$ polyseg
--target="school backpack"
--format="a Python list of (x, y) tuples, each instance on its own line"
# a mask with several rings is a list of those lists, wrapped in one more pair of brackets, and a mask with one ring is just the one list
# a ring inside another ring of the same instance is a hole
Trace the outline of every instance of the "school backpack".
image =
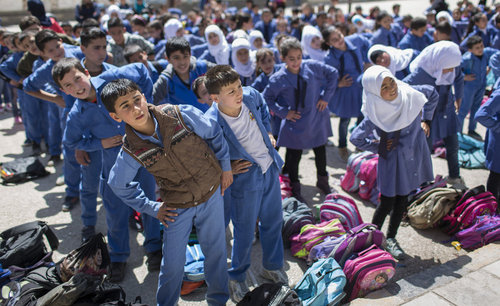
[(442, 188), (447, 186), (447, 183), (445, 179), (440, 175), (436, 175), (435, 179), (431, 182), (427, 182), (423, 183), (420, 187), (410, 193), (408, 197), (408, 203), (412, 204), (411, 203), (417, 200), (425, 194), (432, 189), (437, 188)]
[(237, 306), (300, 306), (302, 305), (295, 291), (286, 285), (282, 284), (268, 283), (264, 283), (246, 294), (241, 301), (237, 303)]
[[(36, 221), (24, 224), (6, 230), (0, 234), (0, 264), (3, 268), (7, 268), (11, 266), (26, 267), (32, 266), (44, 258), (49, 254), (45, 245), (43, 238), (46, 237), (49, 243), (51, 250), (56, 250), (59, 245), (59, 241), (50, 227), (43, 221)], [(51, 258), (51, 253), (47, 257)]]
[(471, 226), (476, 218), (481, 215), (493, 215), (496, 211), (498, 205), (495, 198), (490, 192), (486, 191), (484, 186), (481, 185), (467, 191), (458, 202), (448, 215), (444, 216), (442, 220), (442, 225), (444, 232), (450, 235), (453, 235), (459, 231)]
[(303, 306), (314, 306), (335, 305), (339, 303), (345, 295), (343, 291), (344, 287), (346, 284), (346, 277), (338, 263), (332, 258), (325, 258), (317, 261), (306, 271), (304, 275), (294, 288), (301, 301)]
[(484, 215), (476, 218), (475, 222), (472, 226), (457, 233), (455, 237), (458, 239), (462, 248), (470, 250), (476, 249), (492, 242), (500, 240), (500, 215)]
[(292, 191), (290, 178), (288, 176), (280, 174), (279, 177), (281, 193), (281, 197), (283, 201), (285, 199), (291, 197), (292, 197)]
[(291, 251), (294, 256), (301, 258), (306, 258), (308, 255), (310, 250), (316, 245), (324, 241), (328, 237), (337, 237), (345, 234), (345, 231), (342, 225), (338, 219), (332, 219), (334, 220), (327, 221), (317, 224), (309, 224), (305, 225), (301, 228), (300, 233), (296, 235), (291, 238)]
[(360, 152), (362, 153), (352, 154), (349, 156), (346, 168), (346, 173), (341, 178), (341, 185), (342, 189), (348, 192), (357, 192), (359, 189), (360, 180), (359, 178), (359, 174), (361, 163), (363, 160), (372, 158), (376, 156), (376, 154), (368, 152)]
[(462, 133), (458, 133), (458, 137), (459, 147), (458, 155), (460, 167), (471, 169), (485, 168), (485, 162), (486, 158), (483, 150), (484, 146), (484, 142), (480, 141)]
[(4, 163), (0, 163), (0, 167), (2, 182), (3, 185), (20, 183), (37, 178), (46, 176), (50, 174), (45, 168), (38, 158), (31, 156), (29, 157), (19, 158), (9, 162)]
[(196, 242), (192, 244), (188, 244), (186, 248), (186, 259), (184, 267), (184, 281), (196, 282), (205, 281), (204, 268), (204, 263), (205, 257), (201, 249), (200, 244)]
[(451, 188), (435, 188), (430, 190), (408, 206), (407, 216), (411, 225), (418, 229), (424, 229), (431, 228), (437, 225), (442, 218), (449, 213), (451, 209), (455, 206), (462, 195), (461, 191)]
[(345, 301), (351, 301), (357, 297), (361, 297), (372, 291), (377, 290), (383, 287), (391, 280), (395, 273), (396, 263), (394, 259), (388, 252), (378, 248), (375, 244), (367, 249), (357, 254), (355, 258), (347, 260), (343, 270), (347, 279), (347, 284), (344, 289), (347, 295), (346, 296)]
[(361, 163), (359, 175), (360, 182), (358, 195), (364, 200), (368, 200), (377, 206), (379, 202), (379, 195), (380, 193), (378, 189), (377, 180), (378, 154), (374, 157), (363, 161)]
[(283, 225), (282, 234), (283, 240), (285, 247), (290, 248), (290, 238), (300, 232), (301, 228), (305, 225), (314, 223), (314, 218), (311, 210), (306, 204), (299, 201), (293, 197), (291, 197), (282, 201), (283, 221)]
[(362, 219), (356, 204), (352, 198), (336, 193), (331, 193), (326, 196), (324, 203), (316, 206), (318, 210), (318, 215), (320, 219), (320, 222), (326, 221), (334, 219), (339, 219), (343, 226), (345, 230), (348, 230), (362, 223), (363, 223)]

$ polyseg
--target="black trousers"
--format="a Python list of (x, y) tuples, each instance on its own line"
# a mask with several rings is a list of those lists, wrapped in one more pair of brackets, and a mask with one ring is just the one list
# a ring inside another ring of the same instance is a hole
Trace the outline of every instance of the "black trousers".
[(491, 192), (495, 197), (496, 198), (498, 203), (500, 203), (500, 173), (497, 173), (491, 170), (487, 181), (487, 190)]
[[(299, 182), (299, 165), (303, 151), (294, 149), (287, 148), (285, 156), (285, 170), (288, 174), (291, 182)], [(315, 162), (318, 176), (327, 176), (326, 165), (326, 145), (313, 148), (315, 156)]]
[(381, 199), (380, 203), (375, 212), (373, 216), (372, 223), (378, 226), (379, 229), (381, 229), (384, 222), (386, 216), (390, 214), (389, 225), (387, 234), (387, 238), (395, 238), (396, 235), (404, 214), (406, 211), (408, 204), (408, 196), (403, 196), (387, 197), (381, 194)]

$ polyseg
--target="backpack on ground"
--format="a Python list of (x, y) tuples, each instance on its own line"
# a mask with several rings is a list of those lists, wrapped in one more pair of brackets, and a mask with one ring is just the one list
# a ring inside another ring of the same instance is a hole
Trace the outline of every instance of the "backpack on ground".
[(391, 280), (395, 273), (396, 262), (391, 255), (387, 252), (378, 248), (378, 247), (374, 245), (369, 248), (357, 254), (357, 257), (347, 260), (343, 270), (347, 279), (347, 284), (345, 288), (346, 295), (346, 301), (350, 301), (358, 297), (361, 297), (372, 291), (377, 290), (383, 287)]
[(447, 183), (441, 175), (436, 175), (436, 176), (433, 182), (427, 182), (423, 183), (420, 187), (410, 193), (408, 197), (408, 203), (412, 204), (411, 203), (417, 200), (425, 194), (432, 189), (437, 188), (443, 188), (447, 186)]
[(458, 202), (448, 215), (444, 216), (441, 223), (443, 229), (447, 234), (452, 235), (472, 225), (474, 221), (478, 216), (485, 215), (491, 215), (495, 214), (498, 205), (494, 196), (489, 191), (485, 191), (485, 186), (481, 185), (467, 191)]
[(319, 260), (312, 265), (297, 284), (294, 289), (302, 302), (302, 305), (309, 306), (335, 305), (339, 303), (345, 295), (343, 291), (344, 287), (346, 284), (346, 277), (338, 263), (332, 258), (325, 258)]
[(459, 148), (458, 155), (460, 167), (471, 169), (485, 168), (485, 162), (486, 158), (483, 150), (484, 146), (484, 142), (480, 141), (462, 133), (458, 133), (458, 138)]
[(359, 175), (361, 164), (363, 160), (372, 158), (376, 156), (376, 154), (368, 152), (360, 152), (362, 153), (352, 154), (349, 156), (346, 168), (346, 173), (341, 178), (341, 185), (342, 189), (348, 192), (356, 192), (359, 190), (359, 186), (360, 182)]
[(319, 224), (309, 224), (302, 227), (300, 233), (292, 237), (291, 242), (291, 251), (294, 256), (301, 258), (305, 258), (308, 256), (309, 252), (315, 245), (319, 244), (324, 241), (328, 237), (338, 237), (344, 235), (345, 231), (342, 225), (338, 219), (334, 219), (332, 220), (323, 222)]
[(492, 216), (488, 215), (484, 215), (478, 217), (475, 222), (472, 226), (457, 233), (456, 236), (462, 248), (470, 250), (476, 249), (492, 242), (500, 240), (500, 215), (494, 215)]
[(292, 197), (292, 191), (290, 178), (288, 176), (281, 174), (279, 176), (281, 195), (282, 200), (286, 199), (287, 198)]
[(188, 244), (186, 248), (186, 261), (184, 267), (184, 281), (196, 282), (205, 281), (204, 268), (204, 263), (205, 257), (202, 251), (199, 243), (192, 244)]
[(283, 222), (283, 227), (282, 231), (283, 241), (286, 248), (290, 247), (290, 238), (295, 235), (298, 234), (303, 226), (309, 224), (314, 224), (314, 218), (311, 209), (305, 204), (292, 197), (282, 200)]
[(318, 210), (318, 215), (320, 219), (320, 222), (326, 221), (334, 219), (339, 219), (343, 226), (346, 231), (362, 223), (363, 223), (362, 219), (356, 204), (352, 198), (336, 193), (331, 193), (326, 196), (324, 203), (316, 206)]
[(411, 225), (418, 229), (424, 229), (431, 228), (437, 225), (442, 218), (449, 213), (452, 208), (456, 205), (462, 194), (460, 191), (452, 188), (435, 188), (428, 191), (411, 204), (408, 209), (407, 216)]
[(247, 293), (239, 303), (237, 303), (237, 306), (300, 306), (302, 305), (295, 291), (291, 289), (287, 286), (283, 284), (265, 283)]
[(359, 174), (360, 184), (358, 195), (364, 200), (368, 200), (377, 206), (379, 203), (379, 195), (380, 193), (378, 189), (377, 182), (378, 154), (374, 157), (363, 161), (362, 160)]
[(37, 178), (46, 176), (50, 174), (45, 168), (38, 158), (31, 156), (29, 157), (19, 158), (12, 161), (0, 164), (0, 167), (2, 182), (3, 185), (20, 183)]
[(58, 240), (51, 228), (43, 221), (36, 221), (24, 224), (6, 230), (0, 234), (0, 263), (4, 269), (13, 265), (16, 266), (25, 268), (35, 264), (44, 258), (48, 253), (47, 249), (42, 238), (45, 236), (49, 243), (51, 250), (56, 250), (59, 244)]

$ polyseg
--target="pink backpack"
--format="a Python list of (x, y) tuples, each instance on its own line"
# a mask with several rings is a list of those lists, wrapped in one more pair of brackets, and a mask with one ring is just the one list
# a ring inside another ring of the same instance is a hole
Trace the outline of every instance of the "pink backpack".
[(500, 240), (500, 215), (494, 215), (492, 216), (488, 215), (478, 216), (475, 221), (474, 225), (457, 233), (456, 237), (459, 241), (462, 248), (472, 250), (483, 246), (492, 242)]
[(279, 176), (281, 195), (282, 200), (286, 198), (292, 197), (292, 191), (290, 178), (288, 176), (281, 174)]
[(351, 154), (349, 157), (346, 169), (345, 175), (341, 177), (341, 185), (342, 189), (348, 192), (357, 192), (359, 188), (360, 179), (359, 178), (359, 172), (362, 161), (366, 159), (372, 158), (377, 155), (369, 152), (362, 152), (357, 154)]
[(377, 175), (378, 159), (378, 155), (376, 157), (363, 161), (361, 165), (359, 177), (360, 181), (359, 195), (362, 199), (366, 200), (370, 200), (373, 204), (378, 204), (378, 195), (379, 193), (377, 185)]
[(343, 235), (346, 233), (342, 225), (338, 219), (334, 219), (332, 220), (323, 222), (319, 224), (312, 224), (304, 225), (301, 229), (300, 233), (296, 235), (291, 237), (291, 251), (294, 256), (301, 258), (307, 258), (310, 251), (314, 246), (324, 241), (328, 237), (338, 237)]
[(321, 222), (330, 220), (335, 219), (339, 219), (343, 226), (346, 231), (347, 231), (360, 224), (363, 223), (362, 218), (360, 214), (356, 204), (352, 198), (335, 193), (330, 193), (325, 198), (325, 202), (319, 206), (319, 216)]
[(347, 284), (344, 290), (347, 295), (345, 302), (350, 301), (358, 297), (361, 297), (372, 291), (377, 290), (385, 286), (393, 277), (395, 273), (396, 262), (389, 253), (380, 249), (376, 245), (372, 245), (371, 247), (357, 254), (356, 258), (347, 260), (343, 269), (347, 279)]

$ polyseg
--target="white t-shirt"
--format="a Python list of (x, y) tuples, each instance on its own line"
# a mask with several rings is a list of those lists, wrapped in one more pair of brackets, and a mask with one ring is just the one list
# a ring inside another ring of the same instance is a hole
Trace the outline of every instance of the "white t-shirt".
[(242, 108), (239, 115), (236, 117), (232, 117), (220, 112), (223, 117), (226, 121), (239, 142), (249, 155), (258, 163), (262, 170), (262, 173), (265, 173), (273, 162), (273, 160), (269, 153), (269, 152), (253, 114), (249, 110), (243, 102), (242, 104)]

